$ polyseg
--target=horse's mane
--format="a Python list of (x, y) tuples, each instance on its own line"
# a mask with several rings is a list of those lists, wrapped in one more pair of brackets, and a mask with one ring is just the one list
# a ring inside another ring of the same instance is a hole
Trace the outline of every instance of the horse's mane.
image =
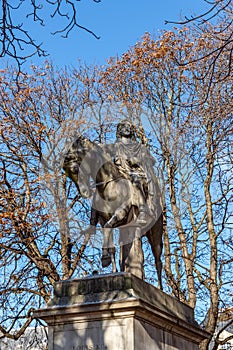
[(112, 158), (111, 152), (109, 149), (108, 145), (103, 144), (99, 144), (93, 141), (92, 141), (88, 138), (83, 138), (82, 136), (82, 140), (85, 142), (89, 142), (88, 143), (94, 151), (97, 151), (98, 155), (99, 153), (102, 158), (103, 162), (104, 165), (108, 164), (107, 165), (110, 169), (113, 177), (120, 178), (118, 177), (130, 179), (130, 176), (118, 166), (115, 164)]
[(104, 165), (103, 166), (107, 164), (108, 168), (109, 166), (112, 173), (112, 176), (117, 178), (118, 177), (126, 177), (126, 174), (121, 172), (119, 168), (114, 162), (112, 158), (111, 154), (105, 146), (106, 145), (100, 144), (100, 145), (96, 143), (93, 142), (94, 147), (97, 149), (99, 154), (101, 154), (101, 156), (104, 161)]
[[(79, 135), (72, 144), (70, 148), (68, 153), (69, 155), (70, 156), (66, 157), (67, 162), (69, 162), (70, 158), (76, 159), (77, 151), (81, 146), (81, 149), (84, 149), (89, 152), (94, 152), (102, 158), (101, 164), (102, 163), (104, 167), (106, 164), (113, 177), (119, 177), (128, 178), (127, 174), (120, 169), (114, 162), (112, 158), (111, 152), (108, 146), (110, 145), (99, 144), (95, 141), (91, 141), (89, 138), (82, 135)], [(98, 160), (96, 156), (96, 161)]]

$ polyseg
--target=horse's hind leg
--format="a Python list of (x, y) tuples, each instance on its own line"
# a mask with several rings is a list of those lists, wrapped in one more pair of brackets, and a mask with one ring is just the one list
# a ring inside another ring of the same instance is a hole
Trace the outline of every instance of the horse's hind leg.
[(141, 235), (141, 231), (140, 227), (129, 227), (126, 229), (120, 229), (120, 236), (119, 240), (120, 244), (120, 268), (122, 272), (129, 272), (133, 274), (142, 280), (144, 278), (143, 265), (144, 261), (144, 257), (142, 248)]
[(113, 233), (111, 228), (104, 228), (103, 231), (104, 243), (103, 241), (102, 255), (101, 259), (102, 263), (102, 267), (108, 267), (112, 262), (112, 272), (116, 272), (115, 252), (115, 247), (113, 241)]
[(162, 237), (163, 233), (163, 218), (162, 213), (161, 215), (155, 224), (147, 234), (146, 234), (148, 239), (151, 246), (152, 252), (154, 256), (156, 269), (157, 270), (158, 284), (158, 288), (162, 290), (163, 290), (162, 281), (162, 263), (161, 258), (163, 247)]
[(115, 255), (116, 250), (115, 247), (111, 247), (113, 248), (109, 248), (109, 252), (111, 256), (112, 270), (113, 273), (117, 272), (116, 264)]

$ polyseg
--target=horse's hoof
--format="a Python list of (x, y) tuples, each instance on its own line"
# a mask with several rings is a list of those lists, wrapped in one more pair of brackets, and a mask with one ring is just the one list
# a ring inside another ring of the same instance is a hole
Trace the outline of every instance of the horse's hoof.
[(104, 267), (108, 267), (111, 263), (111, 256), (109, 255), (103, 255), (101, 259), (103, 269)]

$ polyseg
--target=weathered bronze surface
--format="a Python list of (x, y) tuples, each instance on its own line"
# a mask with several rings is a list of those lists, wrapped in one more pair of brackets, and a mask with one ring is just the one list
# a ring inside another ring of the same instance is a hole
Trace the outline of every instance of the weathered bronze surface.
[(100, 146), (81, 136), (71, 145), (65, 157), (63, 167), (66, 173), (75, 183), (80, 194), (84, 197), (90, 196), (92, 192), (90, 184), (90, 178), (94, 181), (96, 189), (93, 196), (91, 212), (90, 225), (84, 232), (89, 235), (94, 233), (98, 222), (103, 228), (103, 246), (102, 263), (103, 267), (109, 266), (112, 262), (113, 272), (116, 272), (115, 253), (112, 230), (117, 227), (120, 233), (119, 242), (121, 248), (120, 257), (120, 269), (124, 272), (131, 272), (140, 278), (144, 277), (143, 264), (143, 253), (141, 243), (141, 236), (146, 234), (152, 249), (158, 275), (158, 287), (162, 288), (161, 276), (162, 264), (161, 259), (163, 222), (160, 189), (153, 170), (154, 160), (146, 147), (137, 142), (132, 125), (126, 119), (118, 124), (115, 144)]

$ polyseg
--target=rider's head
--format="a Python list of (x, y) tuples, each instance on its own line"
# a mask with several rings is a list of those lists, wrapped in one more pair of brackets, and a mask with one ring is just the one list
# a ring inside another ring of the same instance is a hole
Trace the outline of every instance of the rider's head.
[(117, 139), (120, 139), (122, 136), (130, 138), (133, 140), (135, 140), (135, 130), (133, 124), (127, 119), (123, 119), (125, 120), (120, 121), (118, 125), (117, 126), (117, 130), (116, 135)]

